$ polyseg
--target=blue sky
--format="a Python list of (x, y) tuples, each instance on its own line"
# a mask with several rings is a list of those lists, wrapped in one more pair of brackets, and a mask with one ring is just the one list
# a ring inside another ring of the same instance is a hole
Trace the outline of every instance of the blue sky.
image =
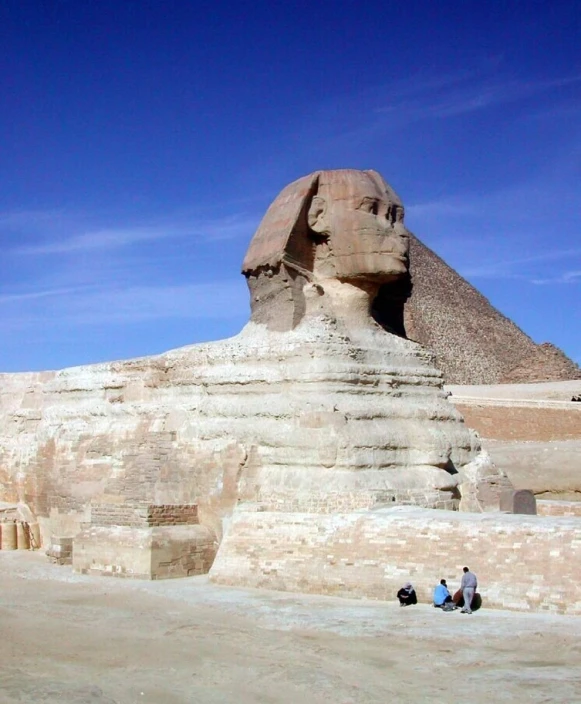
[(581, 363), (581, 13), (577, 2), (387, 2), (344, 0), (309, 2), (197, 2), (193, 0), (1, 0), (0, 9), (0, 371), (47, 369), (162, 352), (177, 346), (234, 335), (248, 319), (248, 298), (240, 267), (246, 247), (266, 207), (287, 182), (320, 168), (372, 168), (380, 171), (405, 201), (408, 227), (538, 342), (551, 341)]

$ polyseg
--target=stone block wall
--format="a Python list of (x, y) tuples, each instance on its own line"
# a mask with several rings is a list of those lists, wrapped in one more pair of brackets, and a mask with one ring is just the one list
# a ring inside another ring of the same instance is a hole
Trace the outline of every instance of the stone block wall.
[(477, 575), (485, 607), (581, 614), (581, 520), (574, 518), (557, 518), (502, 514), (473, 514), (404, 507), (358, 513), (326, 515), (239, 511), (235, 513), (210, 573), (213, 582), (234, 586), (255, 587), (360, 598), (394, 600), (398, 589), (408, 580), (414, 584), (420, 601), (431, 603), (433, 587), (445, 577), (451, 589), (459, 587), (463, 566), (468, 565)]
[(215, 535), (208, 528), (198, 525), (184, 525), (141, 528), (126, 526), (92, 526), (82, 531), (74, 538), (73, 561), (73, 571), (85, 574), (147, 579), (151, 580), (198, 575), (207, 573), (214, 559), (217, 546)]
[(542, 500), (537, 500), (537, 514), (545, 516), (573, 516), (581, 518), (581, 501), (564, 501)]
[(51, 542), (46, 552), (49, 561), (59, 565), (72, 565), (73, 545), (73, 538), (69, 537), (51, 536)]
[(452, 397), (451, 400), (464, 418), (467, 425), (477, 430), (484, 439), (505, 440), (544, 441), (578, 439), (581, 435), (581, 407), (573, 403), (549, 404), (532, 403), (519, 405), (515, 403), (505, 402), (464, 401), (460, 398)]
[(446, 493), (431, 490), (427, 487), (419, 490), (408, 489), (384, 491), (380, 490), (351, 492), (332, 492), (323, 490), (318, 494), (311, 490), (307, 491), (300, 491), (294, 488), (284, 492), (279, 490), (274, 495), (261, 490), (258, 494), (256, 503), (260, 505), (262, 510), (269, 511), (318, 513), (338, 513), (369, 509), (391, 504), (415, 506), (429, 504), (439, 509), (457, 510), (459, 502), (458, 498), (450, 492)]
[(183, 529), (188, 532), (182, 536), (180, 528), (157, 528), (152, 530), (151, 545), (151, 579), (157, 579), (175, 578), (205, 574), (209, 571), (216, 555), (217, 542), (213, 533), (208, 529), (201, 526)]
[(158, 579), (188, 576), (207, 573), (215, 556), (217, 544), (216, 536), (209, 528), (199, 525), (197, 504), (149, 504), (142, 502), (117, 502), (111, 501), (92, 504), (90, 526), (82, 530), (74, 539), (73, 564), (74, 570), (83, 573), (147, 579)]
[(199, 523), (198, 514), (198, 508), (196, 504), (165, 504), (159, 505), (134, 502), (126, 502), (122, 503), (94, 503), (91, 508), (91, 524), (97, 526), (127, 526), (139, 528), (179, 525), (195, 525)]

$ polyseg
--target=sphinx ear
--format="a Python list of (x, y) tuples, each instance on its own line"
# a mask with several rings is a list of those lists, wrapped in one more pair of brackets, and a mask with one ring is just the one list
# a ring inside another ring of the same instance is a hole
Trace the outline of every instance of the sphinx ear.
[(330, 230), (327, 215), (327, 204), (325, 198), (321, 196), (315, 196), (312, 198), (307, 217), (309, 227), (315, 232), (319, 234), (328, 234)]

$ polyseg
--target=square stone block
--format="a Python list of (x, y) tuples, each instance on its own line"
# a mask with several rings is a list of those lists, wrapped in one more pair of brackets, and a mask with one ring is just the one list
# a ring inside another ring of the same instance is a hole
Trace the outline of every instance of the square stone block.
[(212, 565), (217, 549), (217, 541), (213, 532), (202, 525), (183, 525), (179, 526), (138, 528), (126, 526), (91, 526), (82, 531), (74, 538), (73, 570), (78, 573), (154, 580), (190, 576), (207, 573)]
[(73, 544), (73, 538), (71, 537), (51, 536), (50, 545), (45, 553), (51, 562), (61, 565), (68, 565), (72, 564)]

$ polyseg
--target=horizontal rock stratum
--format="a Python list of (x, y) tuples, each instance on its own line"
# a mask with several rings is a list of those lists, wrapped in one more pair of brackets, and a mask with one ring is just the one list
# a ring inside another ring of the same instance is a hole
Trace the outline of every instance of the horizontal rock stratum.
[(483, 452), (478, 439), (449, 401), (431, 352), (405, 337), (403, 307), (409, 274), (409, 234), (404, 226), (402, 202), (376, 171), (319, 171), (287, 186), (270, 207), (251, 244), (242, 267), (251, 293), (252, 319), (239, 335), (227, 340), (182, 348), (154, 357), (40, 373), (2, 375), (0, 379), (0, 499), (27, 503), (38, 517), (45, 538), (51, 533), (74, 535), (91, 520), (91, 507), (98, 504), (165, 505), (197, 505), (199, 522), (221, 537), (223, 521), (238, 504), (266, 511), (328, 513), (397, 504), (479, 511), (497, 508), (498, 492), (510, 483)]

